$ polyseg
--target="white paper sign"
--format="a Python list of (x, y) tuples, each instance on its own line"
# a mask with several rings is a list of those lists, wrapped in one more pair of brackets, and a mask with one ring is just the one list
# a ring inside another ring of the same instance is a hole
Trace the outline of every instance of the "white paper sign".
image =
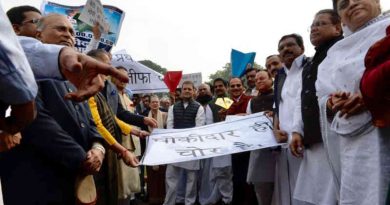
[(155, 165), (175, 163), (207, 158), (254, 150), (283, 145), (284, 144), (277, 143), (274, 137), (272, 129), (272, 122), (262, 113), (253, 114), (241, 117), (233, 118), (229, 121), (221, 122), (199, 127), (187, 129), (155, 129), (149, 138), (146, 150), (141, 163), (145, 165)]
[(98, 23), (101, 31), (107, 33), (109, 30), (109, 25), (105, 18), (103, 10), (103, 6), (100, 1), (101, 0), (88, 0), (81, 13), (78, 19), (84, 22), (91, 26), (94, 26), (97, 21)]
[(178, 87), (181, 87), (183, 82), (186, 81), (192, 81), (197, 89), (202, 83), (202, 73), (200, 72), (196, 73), (184, 74), (183, 73), (181, 81), (179, 82)]
[(132, 59), (132, 58), (129, 54), (128, 55), (124, 49), (113, 54), (111, 63), (115, 67), (121, 66), (127, 69), (129, 78), (129, 83), (127, 87), (129, 89), (135, 94), (140, 93), (150, 93), (165, 92), (169, 92), (169, 90), (163, 81), (163, 75), (155, 71)]

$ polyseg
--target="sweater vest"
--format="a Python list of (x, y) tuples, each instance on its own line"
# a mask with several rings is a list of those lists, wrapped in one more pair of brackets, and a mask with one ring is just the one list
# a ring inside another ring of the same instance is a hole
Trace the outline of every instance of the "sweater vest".
[(179, 102), (174, 105), (173, 110), (174, 120), (174, 124), (173, 128), (178, 129), (191, 128), (196, 126), (196, 117), (200, 104), (194, 101), (191, 101), (185, 109), (184, 106), (182, 102)]
[(270, 93), (259, 95), (251, 99), (251, 109), (252, 113), (256, 113), (266, 111), (272, 111), (273, 109), (274, 99), (274, 95), (272, 90), (271, 89)]

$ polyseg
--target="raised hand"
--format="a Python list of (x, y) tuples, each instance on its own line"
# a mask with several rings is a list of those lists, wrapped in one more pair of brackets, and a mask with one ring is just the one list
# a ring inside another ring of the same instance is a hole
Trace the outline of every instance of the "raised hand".
[(82, 54), (72, 49), (72, 48), (65, 47), (61, 50), (59, 59), (60, 63), (60, 68), (62, 73), (70, 82), (76, 86), (78, 90), (72, 93), (68, 93), (64, 98), (69, 99), (76, 101), (83, 101), (94, 95), (101, 90), (104, 86), (104, 82), (99, 76), (99, 74), (109, 75), (119, 80), (119, 81), (127, 83), (128, 81), (128, 76), (111, 66), (111, 65), (100, 62), (84, 54)]

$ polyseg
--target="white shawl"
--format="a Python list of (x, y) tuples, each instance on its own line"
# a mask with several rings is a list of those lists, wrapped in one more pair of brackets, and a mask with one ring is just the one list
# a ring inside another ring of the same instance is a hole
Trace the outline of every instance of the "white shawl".
[[(389, 15), (382, 15), (369, 22), (367, 26), (353, 33), (336, 43), (333, 47), (329, 49), (327, 56), (319, 66), (316, 84), (317, 95), (319, 100), (325, 102), (329, 95), (338, 91), (352, 92), (352, 94), (360, 92), (360, 81), (364, 71), (365, 70), (364, 61), (365, 56), (369, 48), (377, 41), (385, 36), (387, 26), (390, 25), (390, 20)], [(352, 116), (347, 119), (339, 117), (338, 112), (331, 125), (331, 129), (340, 135), (353, 136), (362, 132), (371, 126), (371, 114), (367, 111), (360, 114)]]
[[(167, 116), (165, 112), (165, 114), (159, 110), (157, 110), (157, 114), (156, 118), (154, 118), (157, 122), (157, 128), (164, 129), (164, 128), (166, 125), (167, 120)], [(148, 116), (148, 117), (153, 118), (152, 114), (152, 110), (150, 110)], [(149, 131), (152, 132), (153, 128), (149, 126), (148, 127)]]

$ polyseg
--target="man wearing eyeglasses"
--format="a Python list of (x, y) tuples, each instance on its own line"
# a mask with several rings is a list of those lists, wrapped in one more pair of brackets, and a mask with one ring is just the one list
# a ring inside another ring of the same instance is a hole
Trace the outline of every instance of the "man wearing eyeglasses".
[(25, 5), (27, 6), (22, 6), (14, 7), (7, 11), (7, 15), (11, 22), (13, 28), (16, 34), (22, 36), (26, 36), (35, 38), (37, 25), (36, 25), (41, 17), (41, 12), (37, 9), (33, 7), (29, 6)]
[[(249, 162), (250, 152), (241, 152), (243, 153), (232, 154), (233, 185), (233, 205), (247, 205), (256, 204), (256, 198), (255, 193), (252, 186), (251, 186), (246, 183), (246, 179), (247, 175)], [(234, 102), (226, 112), (227, 115), (245, 115), (247, 106), (249, 101), (251, 97), (244, 94), (244, 87), (241, 78), (232, 78), (229, 83), (229, 92), (231, 98)]]
[[(38, 94), (35, 100), (37, 111), (35, 120), (21, 131), (23, 139), (19, 146), (8, 152), (3, 153), (0, 162), (4, 199), (4, 204), (75, 204), (74, 187), (77, 174), (96, 174), (100, 169), (105, 153), (102, 138), (97, 132), (95, 125), (91, 120), (89, 110), (84, 102), (78, 103), (65, 100), (64, 96), (76, 89), (71, 83), (56, 80), (46, 79), (38, 82)], [(41, 25), (38, 25), (36, 36), (44, 43), (55, 44), (61, 51), (59, 55), (69, 49), (73, 50), (74, 42), (74, 36), (73, 27), (65, 16), (54, 14), (42, 18)], [(47, 71), (51, 67), (58, 66), (57, 55), (48, 54), (42, 57), (54, 59), (54, 64), (47, 62), (40, 70)], [(17, 192), (28, 193), (23, 197), (18, 197)], [(30, 41), (35, 39), (21, 39), (22, 44), (26, 41)], [(30, 53), (37, 52), (33, 48)], [(22, 188), (18, 185), (23, 184)]]
[[(319, 116), (320, 116), (318, 102), (315, 85), (317, 78), (318, 66), (325, 58), (329, 49), (342, 38), (342, 32), (340, 18), (336, 12), (330, 9), (326, 9), (318, 12), (315, 16), (312, 24), (310, 27), (310, 40), (313, 46), (315, 46), (316, 52), (311, 61), (311, 65), (303, 68), (302, 75), (302, 86), (296, 100), (294, 115), (292, 138), (290, 145), (290, 149), (293, 155), (303, 159), (301, 165), (298, 175), (294, 194), (294, 198), (310, 204), (337, 204), (335, 187), (332, 178), (332, 171), (329, 165), (327, 154), (325, 150), (329, 144), (324, 144), (322, 139)], [(335, 149), (332, 146), (330, 150)]]

